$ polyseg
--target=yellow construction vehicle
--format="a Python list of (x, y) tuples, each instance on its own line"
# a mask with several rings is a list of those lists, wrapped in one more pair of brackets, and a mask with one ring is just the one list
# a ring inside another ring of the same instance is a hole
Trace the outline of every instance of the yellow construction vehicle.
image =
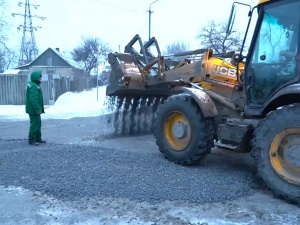
[[(144, 118), (149, 119), (148, 128), (152, 129), (152, 120), (154, 124), (154, 135), (160, 151), (168, 159), (178, 164), (187, 165), (197, 162), (210, 153), (213, 146), (240, 152), (251, 152), (259, 174), (273, 192), (286, 200), (300, 205), (300, 60), (300, 38), (299, 34), (300, 24), (300, 0), (260, 0), (258, 5), (249, 11), (249, 20), (242, 48), (238, 53), (227, 53), (216, 55), (209, 49), (201, 49), (176, 55), (201, 55), (201, 59), (194, 61), (192, 56), (181, 62), (170, 60), (162, 56), (158, 47), (159, 56), (155, 57), (148, 50), (150, 45), (158, 46), (154, 38), (144, 46), (137, 35), (129, 44), (124, 54), (119, 53), (110, 54), (110, 62), (112, 66), (111, 82), (107, 89), (107, 94), (111, 96), (118, 96), (118, 117), (123, 116), (122, 128), (130, 132), (137, 131), (137, 127), (141, 127), (141, 109), (148, 107), (155, 117), (148, 113)], [(256, 23), (250, 46), (247, 55), (243, 56), (245, 42), (251, 23)], [(235, 2), (232, 7), (228, 28), (230, 33), (234, 21), (237, 4), (244, 4)], [(134, 51), (132, 46), (138, 39), (142, 52)], [(258, 16), (256, 21), (251, 20), (255, 12)], [(126, 127), (126, 120), (132, 123)]]

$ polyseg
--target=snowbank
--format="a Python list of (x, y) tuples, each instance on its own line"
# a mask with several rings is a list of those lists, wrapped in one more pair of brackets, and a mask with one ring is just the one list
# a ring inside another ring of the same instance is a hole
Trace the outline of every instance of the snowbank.
[[(104, 104), (106, 96), (105, 94), (106, 90), (106, 86), (102, 86), (98, 88), (98, 102), (97, 99), (97, 88), (92, 89), (92, 90), (75, 93), (71, 92), (67, 92), (58, 98), (54, 105), (50, 106), (45, 106), (45, 114), (42, 115), (42, 119), (68, 119), (76, 117), (93, 117), (103, 115), (108, 113), (105, 105)], [(0, 120), (11, 121), (16, 121), (29, 120), (28, 116), (25, 112), (25, 105), (19, 105), (17, 106), (13, 105), (0, 105)]]

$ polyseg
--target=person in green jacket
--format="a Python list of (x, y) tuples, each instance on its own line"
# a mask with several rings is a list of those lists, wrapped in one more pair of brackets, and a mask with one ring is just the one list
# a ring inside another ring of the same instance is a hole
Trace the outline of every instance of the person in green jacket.
[(43, 94), (40, 86), (42, 77), (42, 75), (41, 71), (34, 71), (31, 75), (31, 81), (28, 82), (26, 89), (26, 113), (29, 114), (30, 122), (30, 126), (28, 138), (28, 141), (30, 145), (39, 145), (39, 143), (46, 143), (46, 141), (42, 140), (41, 135), (41, 114), (44, 113)]

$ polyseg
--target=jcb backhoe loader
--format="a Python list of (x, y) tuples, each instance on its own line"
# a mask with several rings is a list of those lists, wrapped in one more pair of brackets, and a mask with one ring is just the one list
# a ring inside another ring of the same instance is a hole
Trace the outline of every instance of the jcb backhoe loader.
[[(300, 205), (300, 51), (299, 47), (300, 41), (300, 0), (260, 0), (256, 7), (250, 8), (248, 24), (242, 48), (238, 54), (229, 53), (222, 55), (214, 55), (211, 49), (202, 49), (182, 54), (187, 55), (202, 54), (202, 59), (197, 61), (190, 57), (182, 62), (167, 59), (161, 55), (158, 48), (159, 57), (155, 57), (146, 49), (154, 43), (146, 44), (140, 53), (129, 48), (125, 54), (110, 54), (110, 62), (112, 66), (111, 83), (107, 90), (108, 95), (117, 96), (122, 99), (129, 99), (122, 110), (131, 110), (133, 116), (139, 114), (138, 110), (148, 104), (152, 112), (156, 112), (155, 117), (151, 118), (154, 122), (154, 134), (159, 149), (166, 158), (176, 163), (186, 165), (197, 162), (210, 152), (213, 146), (232, 150), (238, 152), (251, 152), (259, 174), (274, 193), (286, 200)], [(246, 56), (242, 55), (250, 23), (256, 23), (251, 43)], [(229, 34), (234, 22), (236, 5), (241, 3), (234, 2), (232, 9), (228, 29)], [(128, 119), (135, 122), (129, 129), (135, 130), (137, 120), (132, 116)], [(251, 21), (253, 13), (258, 13), (257, 21)], [(156, 103), (149, 98), (161, 99)], [(119, 106), (123, 104), (121, 100)], [(226, 60), (229, 56), (230, 61)]]

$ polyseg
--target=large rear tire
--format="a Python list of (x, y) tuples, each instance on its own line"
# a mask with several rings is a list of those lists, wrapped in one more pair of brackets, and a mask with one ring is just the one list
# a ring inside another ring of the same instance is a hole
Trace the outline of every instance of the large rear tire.
[(266, 183), (267, 187), (273, 191), (277, 196), (281, 197), (290, 202), (300, 205), (300, 105), (294, 105), (290, 106), (286, 106), (279, 109), (268, 114), (264, 120), (260, 121), (259, 125), (254, 132), (254, 139), (252, 143), (253, 147), (252, 156), (254, 158), (258, 173)]
[(213, 145), (213, 135), (214, 131), (212, 118), (204, 118), (199, 107), (192, 97), (188, 96), (180, 95), (178, 96), (169, 98), (163, 105), (159, 106), (156, 116), (154, 127), (154, 135), (160, 151), (166, 158), (175, 163), (185, 165), (193, 164), (197, 162), (210, 152)]

